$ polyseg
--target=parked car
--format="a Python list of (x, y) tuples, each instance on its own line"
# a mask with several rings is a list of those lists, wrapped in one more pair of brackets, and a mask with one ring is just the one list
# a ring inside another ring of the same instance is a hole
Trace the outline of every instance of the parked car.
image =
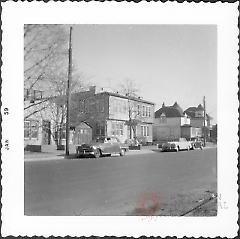
[(162, 151), (175, 151), (186, 150), (190, 150), (192, 146), (190, 141), (187, 141), (186, 138), (180, 138), (178, 139), (173, 141), (167, 142), (162, 144)]
[(117, 137), (100, 137), (88, 144), (86, 144), (76, 145), (76, 155), (79, 156), (92, 156), (96, 158), (97, 158), (104, 155), (118, 154), (121, 156), (125, 155), (126, 151), (128, 150), (127, 145), (121, 143)]
[(203, 147), (204, 145), (202, 140), (198, 138), (195, 138), (191, 140), (192, 148), (193, 149), (198, 148), (203, 149)]
[(165, 140), (159, 140), (156, 142), (157, 146), (158, 149), (162, 149), (162, 146), (169, 141)]
[(139, 141), (138, 139), (129, 139), (125, 140), (125, 145), (127, 145), (129, 150), (140, 150), (142, 146), (142, 145)]

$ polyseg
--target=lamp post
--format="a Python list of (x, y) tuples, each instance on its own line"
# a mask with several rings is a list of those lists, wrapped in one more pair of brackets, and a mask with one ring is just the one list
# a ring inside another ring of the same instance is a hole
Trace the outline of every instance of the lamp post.
[(69, 55), (68, 74), (67, 89), (66, 93), (67, 97), (67, 107), (66, 124), (66, 142), (65, 155), (68, 156), (69, 154), (69, 126), (70, 116), (70, 112), (69, 107), (70, 109), (71, 92), (70, 92), (72, 76), (72, 26), (70, 27), (69, 42)]

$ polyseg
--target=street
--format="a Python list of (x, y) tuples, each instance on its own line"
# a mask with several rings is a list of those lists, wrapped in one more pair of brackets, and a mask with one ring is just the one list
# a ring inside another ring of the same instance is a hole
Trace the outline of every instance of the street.
[[(217, 191), (217, 148), (207, 148), (203, 150), (199, 150), (175, 152), (161, 152), (157, 150), (145, 154), (127, 155), (123, 157), (118, 156), (94, 158), (52, 160), (48, 161), (25, 162), (24, 172), (25, 176), (24, 207), (25, 215), (50, 215), (55, 216), (64, 215), (68, 216), (81, 215), (111, 215), (115, 216), (122, 215), (158, 215), (179, 216), (194, 207)], [(206, 216), (216, 215), (217, 211), (212, 212), (212, 209), (209, 215), (206, 211)]]

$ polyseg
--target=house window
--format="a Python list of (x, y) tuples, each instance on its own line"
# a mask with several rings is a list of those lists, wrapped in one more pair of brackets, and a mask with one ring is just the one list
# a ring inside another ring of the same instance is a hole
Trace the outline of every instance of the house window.
[(141, 136), (149, 136), (149, 126), (141, 126)]
[(123, 135), (123, 129), (124, 127), (122, 122), (112, 122), (112, 128), (111, 135), (119, 136)]
[(39, 100), (42, 99), (42, 94), (43, 92), (38, 90), (34, 90), (34, 98), (35, 100)]
[(99, 101), (99, 112), (104, 112), (104, 100), (102, 99), (100, 100)]
[(137, 115), (141, 115), (140, 105), (137, 105)]
[(37, 138), (38, 136), (38, 122), (36, 121), (31, 121), (31, 138)]
[(142, 115), (144, 118), (145, 114), (145, 106), (143, 106), (142, 109), (143, 109), (142, 111)]
[(87, 99), (85, 102), (85, 106), (84, 104), (85, 108), (85, 112), (88, 113), (89, 113), (89, 101)]
[(167, 119), (166, 120), (166, 116), (163, 112), (160, 117), (160, 123), (162, 124), (166, 123)]
[(89, 112), (92, 113), (96, 112), (96, 104), (93, 100), (89, 102)]
[(152, 116), (151, 115), (151, 109), (152, 108), (148, 107), (148, 117)]
[(119, 134), (122, 135), (123, 135), (123, 123), (120, 123), (119, 126)]
[(33, 120), (29, 121), (31, 120), (27, 121), (24, 121), (24, 138), (32, 139), (37, 138), (38, 138), (38, 128), (39, 126), (38, 121)]
[(25, 100), (29, 99), (30, 95), (30, 93), (29, 89), (24, 89), (24, 100)]
[(149, 126), (146, 126), (146, 136), (149, 136)]
[(97, 122), (96, 125), (96, 134), (97, 136), (101, 136), (105, 135), (105, 126), (104, 122)]
[(30, 138), (30, 131), (31, 133), (30, 128), (30, 121), (24, 121), (24, 138)]
[(84, 111), (84, 100), (80, 100), (79, 109), (79, 110), (82, 114)]

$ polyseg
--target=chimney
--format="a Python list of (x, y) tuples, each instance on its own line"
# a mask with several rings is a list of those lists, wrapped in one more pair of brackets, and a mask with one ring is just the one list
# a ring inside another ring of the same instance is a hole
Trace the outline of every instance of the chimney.
[(162, 108), (165, 107), (165, 103), (163, 101)]
[(89, 89), (89, 91), (93, 92), (95, 95), (96, 87), (97, 86), (90, 86)]

